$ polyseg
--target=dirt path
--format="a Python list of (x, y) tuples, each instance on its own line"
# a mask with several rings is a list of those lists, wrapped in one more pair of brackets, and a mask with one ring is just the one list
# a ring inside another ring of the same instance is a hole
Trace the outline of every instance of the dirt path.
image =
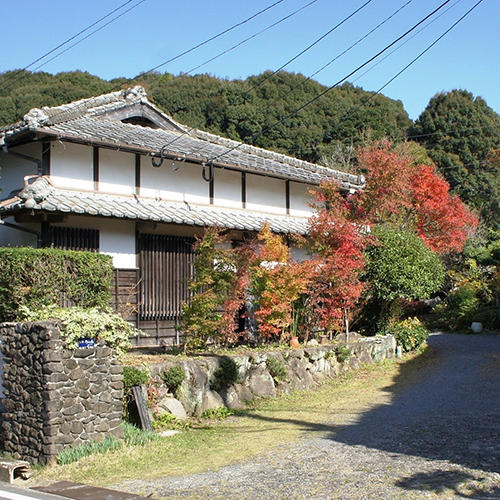
[(302, 439), (245, 463), (228, 466), (216, 471), (182, 477), (128, 482), (121, 485), (121, 489), (165, 498), (208, 498), (212, 499), (351, 498), (500, 498), (500, 335), (474, 336), (443, 334), (432, 336), (429, 342), (436, 354), (436, 361), (419, 374), (417, 384), (407, 379), (404, 371), (388, 390), (391, 394), (390, 402), (377, 405), (340, 426), (332, 414), (332, 431), (305, 433)]

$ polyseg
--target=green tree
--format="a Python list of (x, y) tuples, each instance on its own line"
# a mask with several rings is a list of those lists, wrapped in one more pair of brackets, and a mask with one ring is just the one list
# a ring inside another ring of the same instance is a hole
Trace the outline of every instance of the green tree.
[(372, 297), (380, 306), (379, 327), (399, 319), (399, 308), (401, 299), (412, 300), (428, 298), (440, 289), (444, 281), (444, 267), (438, 255), (427, 248), (419, 237), (414, 234), (387, 226), (379, 226), (374, 228), (373, 233), (376, 238), (376, 243), (368, 248), (366, 252), (367, 265), (364, 279), (368, 282), (368, 290)]
[(487, 223), (495, 228), (500, 228), (498, 208), (500, 196), (500, 181), (497, 170), (491, 168), (487, 161), (488, 153), (500, 145), (500, 116), (491, 109), (483, 99), (463, 90), (455, 90), (438, 94), (432, 98), (424, 111), (410, 129), (410, 137), (426, 147), (427, 151), (449, 183), (454, 193), (458, 194), (463, 201), (478, 209)]

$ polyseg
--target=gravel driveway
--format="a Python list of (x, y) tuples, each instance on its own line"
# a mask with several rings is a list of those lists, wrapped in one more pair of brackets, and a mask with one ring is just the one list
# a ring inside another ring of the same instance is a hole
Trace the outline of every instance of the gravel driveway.
[(338, 498), (500, 498), (500, 335), (476, 335), (434, 334), (428, 341), (436, 353), (436, 362), (423, 371), (417, 383), (397, 379), (387, 390), (391, 393), (387, 403), (379, 404), (339, 426), (333, 415), (330, 430), (320, 432), (312, 428), (299, 440), (245, 463), (228, 466), (216, 471), (181, 477), (129, 482), (119, 485), (121, 489), (149, 494), (154, 497), (227, 499)]

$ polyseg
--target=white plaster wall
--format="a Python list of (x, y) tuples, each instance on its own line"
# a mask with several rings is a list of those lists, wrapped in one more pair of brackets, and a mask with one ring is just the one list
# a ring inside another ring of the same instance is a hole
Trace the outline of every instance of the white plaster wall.
[(99, 191), (122, 194), (134, 194), (135, 190), (135, 154), (99, 148)]
[(137, 268), (135, 231), (135, 221), (74, 216), (70, 216), (66, 222), (57, 225), (69, 227), (73, 227), (95, 229), (99, 230), (100, 238), (100, 253), (110, 255), (113, 259), (113, 264), (115, 268)]
[(218, 206), (242, 208), (242, 174), (239, 172), (216, 168), (214, 171), (214, 205)]
[(308, 217), (313, 213), (313, 209), (308, 205), (312, 202), (312, 197), (309, 191), (312, 186), (306, 184), (295, 182), (290, 182), (290, 215), (297, 216), (303, 216)]
[[(37, 164), (33, 162), (17, 157), (11, 154), (0, 152), (0, 199), (4, 199), (8, 198), (11, 192), (19, 190), (23, 188), (23, 182), (24, 176), (37, 174)], [(41, 142), (34, 144), (29, 144), (22, 146), (10, 148), (10, 151), (27, 155), (41, 160)]]
[[(176, 201), (182, 201), (205, 204), (209, 204), (209, 183), (202, 179), (202, 170), (201, 166), (185, 162), (177, 162), (169, 160), (164, 161), (163, 165), (158, 168), (153, 167), (151, 163), (151, 159), (143, 156), (141, 159), (141, 170), (140, 195), (162, 199)], [(173, 170), (172, 166), (180, 168), (176, 171)]]
[[(37, 236), (26, 232), (11, 228), (6, 227), (0, 224), (0, 246), (3, 247), (7, 246), (14, 247), (24, 246), (35, 247), (37, 246)], [(5, 222), (11, 222), (23, 227), (38, 231), (40, 230), (40, 224), (36, 223), (16, 223), (13, 217), (8, 217)]]
[(286, 189), (284, 180), (252, 174), (246, 174), (246, 209), (283, 214), (286, 214)]
[(89, 146), (57, 141), (51, 142), (50, 175), (52, 181), (55, 185), (70, 189), (74, 189), (93, 190), (93, 148)]
[[(0, 199), (5, 199), (9, 198), (12, 191), (17, 191), (23, 188), (24, 182), (24, 176), (37, 174), (37, 164), (7, 153), (0, 152)], [(0, 225), (0, 246), (37, 246), (37, 236)], [(10, 151), (24, 154), (41, 160), (42, 143), (32, 143), (21, 146), (10, 148)], [(28, 223), (30, 224), (16, 223), (13, 217), (9, 217), (5, 220), (33, 230), (40, 230), (40, 224)]]

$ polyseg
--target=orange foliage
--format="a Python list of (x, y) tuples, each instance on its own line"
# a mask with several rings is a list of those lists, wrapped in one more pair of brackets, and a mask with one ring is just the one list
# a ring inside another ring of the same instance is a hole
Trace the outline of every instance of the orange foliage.
[(417, 230), (420, 237), (428, 248), (441, 254), (445, 254), (455, 251), (460, 252), (463, 248), (467, 239), (478, 225), (478, 218), (470, 212), (458, 196), (449, 195), (449, 184), (435, 170), (432, 166), (420, 165), (411, 180), (412, 198), (413, 206), (417, 215)]

